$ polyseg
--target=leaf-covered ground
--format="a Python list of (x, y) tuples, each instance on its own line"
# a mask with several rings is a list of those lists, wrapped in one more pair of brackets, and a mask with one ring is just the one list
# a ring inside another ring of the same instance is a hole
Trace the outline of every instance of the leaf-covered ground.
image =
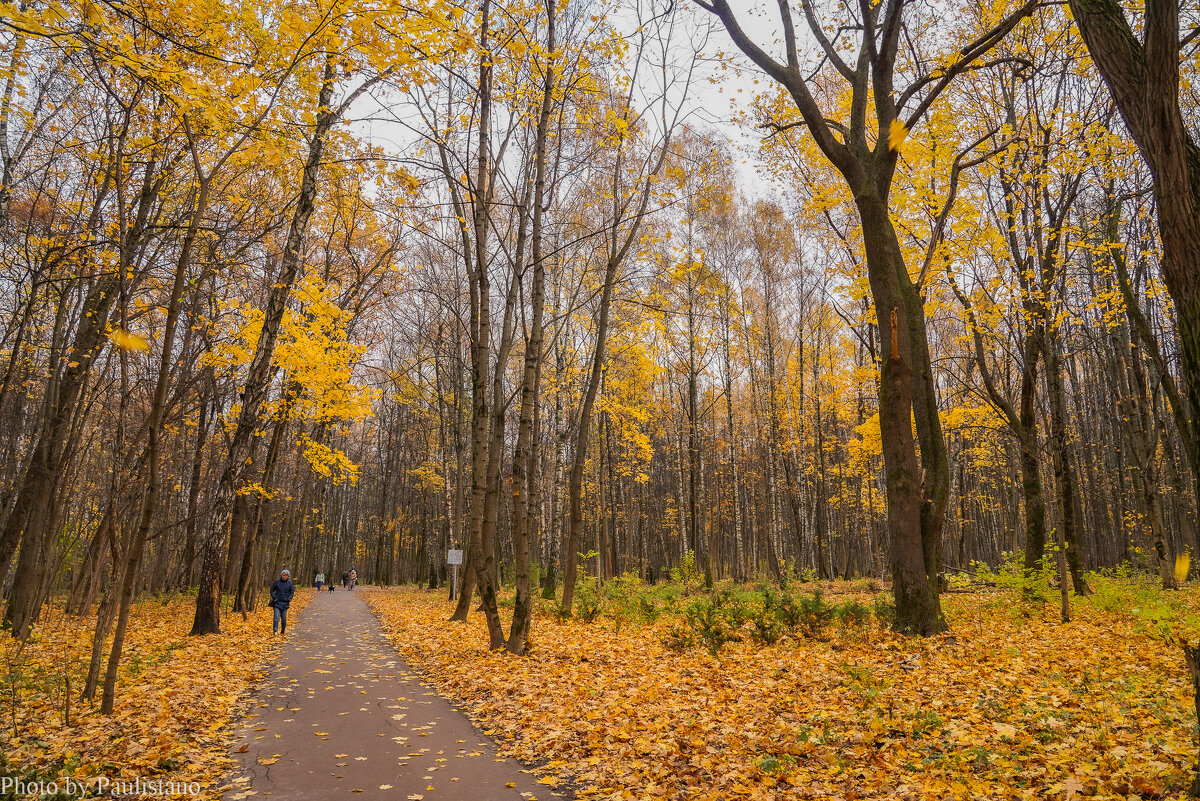
[[(731, 642), (715, 658), (703, 649), (672, 650), (663, 643), (674, 622), (669, 614), (653, 623), (564, 621), (540, 612), (535, 622), (533, 653), (524, 659), (487, 651), (483, 614), (476, 612), (465, 625), (447, 622), (451, 609), (442, 594), (402, 588), (368, 595), (402, 656), (487, 730), (509, 741), (514, 756), (541, 764), (548, 774), (577, 782), (580, 796), (640, 799), (1125, 798), (1184, 797), (1196, 762), (1195, 721), (1190, 683), (1180, 651), (1145, 633), (1135, 617), (1110, 600), (1108, 612), (1088, 601), (1076, 601), (1073, 622), (1061, 625), (1051, 604), (1033, 609), (1012, 592), (945, 595), (951, 635), (925, 640), (903, 638), (880, 630), (831, 629), (822, 640), (790, 635), (773, 646)], [(1189, 589), (1182, 602), (1195, 610), (1197, 596)]]
[[(240, 614), (222, 614), (222, 634), (189, 638), (194, 612), (194, 598), (177, 596), (166, 600), (139, 600), (132, 611), (118, 683), (115, 713), (106, 717), (79, 699), (90, 659), (94, 616), (79, 618), (62, 615), (60, 606), (48, 612), (24, 648), (6, 635), (0, 635), (0, 702), (5, 757), (26, 777), (49, 780), (69, 776), (77, 781), (105, 775), (110, 780), (140, 778), (180, 782), (198, 782), (206, 789), (231, 766), (229, 721), (276, 649), (278, 641), (270, 635), (270, 609), (260, 610), (243, 622)], [(291, 606), (293, 618), (313, 596), (311, 591), (300, 591)], [(70, 720), (67, 726), (64, 703), (68, 678), (70, 685)]]

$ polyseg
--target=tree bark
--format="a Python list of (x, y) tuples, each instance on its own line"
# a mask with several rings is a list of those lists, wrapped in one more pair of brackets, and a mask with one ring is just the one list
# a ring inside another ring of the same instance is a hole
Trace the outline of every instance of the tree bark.
[(532, 622), (532, 602), (529, 571), (531, 559), (530, 473), (535, 407), (539, 394), (540, 364), (543, 357), (543, 317), (545, 293), (545, 275), (542, 228), (546, 189), (546, 146), (555, 84), (556, 16), (556, 0), (547, 0), (545, 7), (547, 16), (546, 61), (543, 67), (543, 92), (535, 136), (534, 181), (531, 240), (532, 275), (530, 332), (525, 350), (517, 441), (514, 448), (512, 478), (514, 500), (513, 513), (513, 542), (515, 558), (516, 588), (512, 621), (506, 647), (508, 651), (521, 656), (525, 651)]
[[(472, 299), (472, 387), (473, 405), (472, 428), (472, 493), (467, 529), (470, 536), (474, 577), (487, 623), (490, 648), (495, 649), (505, 645), (497, 608), (496, 589), (493, 583), (494, 544), (484, 531), (491, 452), (489, 437), (491, 419), (488, 386), (491, 323), (490, 286), (487, 242), (492, 188), (489, 178), (489, 162), (492, 66), (490, 48), (490, 0), (483, 0), (481, 11), (479, 73), (479, 124), (473, 217), (474, 235), (474, 268), (470, 272)], [(468, 608), (461, 603), (451, 619), (465, 621)], [(501, 403), (501, 398), (491, 398), (492, 403)]]

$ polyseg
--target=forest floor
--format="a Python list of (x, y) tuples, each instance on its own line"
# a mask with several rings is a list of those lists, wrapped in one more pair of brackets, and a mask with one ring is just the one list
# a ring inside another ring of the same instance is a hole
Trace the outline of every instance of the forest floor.
[[(0, 776), (16, 772), (26, 779), (157, 779), (201, 784), (201, 798), (319, 797), (468, 798), (477, 778), (496, 786), (498, 797), (548, 800), (569, 790), (584, 799), (822, 799), (1183, 798), (1194, 774), (1197, 748), (1191, 681), (1179, 648), (1164, 637), (1164, 628), (1197, 624), (1200, 589), (1163, 595), (1150, 584), (1125, 578), (1094, 580), (1095, 596), (1073, 600), (1073, 622), (1060, 623), (1055, 593), (1041, 599), (998, 588), (942, 595), (951, 632), (921, 641), (886, 631), (887, 593), (871, 581), (823, 583), (824, 599), (816, 603), (813, 583), (793, 585), (788, 596), (741, 586), (706, 594), (697, 583), (581, 585), (576, 609), (594, 620), (559, 619), (550, 600), (538, 602), (531, 652), (523, 658), (489, 650), (481, 612), (453, 625), (445, 594), (408, 588), (296, 595), (288, 641), (270, 637), (270, 610), (222, 617), (222, 636), (187, 637), (195, 600), (187, 595), (143, 599), (135, 605), (118, 687), (116, 715), (105, 717), (77, 699), (87, 668), (94, 619), (64, 616), (56, 604), (25, 646), (0, 636)], [(765, 617), (800, 611), (797, 626), (771, 627)], [(396, 651), (390, 649), (362, 601), (371, 605)], [(475, 730), (447, 704), (456, 704), (483, 732)]]
[[(17, 776), (28, 786), (56, 781), (65, 792), (65, 777), (97, 791), (103, 778), (112, 782), (136, 779), (183, 783), (197, 782), (205, 795), (236, 765), (230, 754), (231, 722), (281, 643), (270, 635), (270, 609), (243, 618), (223, 610), (220, 635), (188, 636), (195, 609), (195, 595), (170, 595), (140, 599), (132, 609), (118, 680), (114, 715), (99, 714), (100, 691), (96, 695), (96, 708), (78, 698), (88, 671), (96, 615), (80, 617), (64, 615), (61, 601), (50, 604), (33, 634), (24, 644), (0, 633), (0, 742), (0, 776)], [(313, 593), (298, 591), (291, 608), (293, 617), (302, 613)]]
[[(772, 645), (754, 641), (752, 620), (716, 643), (716, 656), (694, 643), (692, 634), (714, 626), (712, 595), (677, 586), (617, 589), (593, 622), (558, 619), (547, 601), (535, 616), (532, 652), (525, 658), (488, 650), (485, 622), (477, 610), (464, 625), (446, 622), (452, 609), (444, 593), (394, 588), (367, 595), (400, 653), (426, 680), (507, 745), (506, 753), (541, 765), (544, 783), (571, 782), (581, 798), (640, 799), (820, 799), (1183, 798), (1196, 765), (1196, 724), (1190, 680), (1180, 649), (1164, 641), (1144, 609), (1158, 602), (1152, 586), (1126, 580), (1101, 581), (1092, 599), (1074, 599), (1072, 623), (1060, 623), (1057, 593), (1033, 601), (1011, 590), (943, 594), (950, 633), (925, 640), (894, 635), (862, 614), (842, 614), (852, 624), (816, 626), (811, 634), (786, 633)], [(852, 610), (888, 607), (875, 583), (824, 583), (825, 598)], [(1172, 595), (1176, 611), (1189, 616), (1200, 604), (1200, 594), (1191, 588)], [(744, 588), (725, 591), (726, 602), (752, 606), (761, 595)], [(794, 588), (811, 600), (812, 583)]]

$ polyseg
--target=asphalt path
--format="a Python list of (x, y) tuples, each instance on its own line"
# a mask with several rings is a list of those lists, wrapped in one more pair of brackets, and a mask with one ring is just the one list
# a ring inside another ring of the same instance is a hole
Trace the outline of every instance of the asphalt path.
[[(221, 797), (227, 801), (276, 797), (290, 801), (356, 799), (451, 801), (546, 801), (563, 797), (540, 783), (515, 760), (499, 753), (495, 742), (475, 729), (468, 718), (418, 680), (383, 636), (377, 621), (361, 598), (363, 590), (338, 590), (319, 593), (290, 627), (276, 667), (253, 695), (247, 715), (237, 724), (234, 750), (242, 768), (229, 778), (230, 787)], [(270, 617), (266, 617), (263, 636), (270, 636)]]

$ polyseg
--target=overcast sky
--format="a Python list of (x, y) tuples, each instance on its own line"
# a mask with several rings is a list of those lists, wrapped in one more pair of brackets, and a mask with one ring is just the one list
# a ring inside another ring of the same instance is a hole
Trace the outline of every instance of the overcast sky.
[[(711, 61), (705, 72), (693, 81), (685, 105), (688, 122), (723, 135), (730, 144), (735, 165), (742, 179), (743, 189), (752, 198), (779, 192), (759, 173), (757, 157), (762, 132), (752, 126), (735, 122), (739, 112), (747, 112), (756, 94), (772, 86), (740, 53), (716, 18), (693, 5), (691, 0), (677, 0), (676, 13), (693, 24), (710, 26), (703, 53)], [(405, 102), (393, 103), (365, 97), (356, 103), (352, 126), (369, 141), (398, 153), (410, 152), (416, 141), (416, 135), (390, 118), (398, 114), (420, 128), (418, 120), (405, 111)], [(773, 54), (780, 49), (778, 30), (778, 10), (764, 8), (760, 3), (734, 0), (741, 26), (759, 45)], [(610, 15), (610, 21), (619, 30), (637, 28), (632, 13)], [(717, 71), (712, 61), (720, 53), (726, 53), (740, 68)], [(623, 4), (659, 2), (661, 0), (616, 0)], [(680, 58), (688, 57), (681, 48)]]

